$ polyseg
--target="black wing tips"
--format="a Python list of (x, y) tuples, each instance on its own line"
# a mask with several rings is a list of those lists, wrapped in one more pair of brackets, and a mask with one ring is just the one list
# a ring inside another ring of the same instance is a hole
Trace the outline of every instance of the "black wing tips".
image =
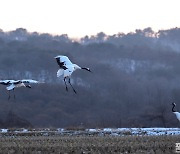
[(24, 80), (20, 82), (24, 83), (30, 83), (30, 81)]
[(8, 83), (2, 82), (0, 82), (0, 84), (4, 85), (8, 85), (10, 83), (6, 82)]
[(19, 84), (23, 82), (20, 80), (12, 83), (15, 84)]
[(5, 85), (9, 85), (10, 83), (10, 81), (6, 82), (4, 81), (0, 81), (0, 84)]
[(64, 69), (65, 71), (67, 68), (64, 63), (66, 62), (62, 62), (60, 61), (60, 57), (56, 57), (56, 60), (60, 68)]

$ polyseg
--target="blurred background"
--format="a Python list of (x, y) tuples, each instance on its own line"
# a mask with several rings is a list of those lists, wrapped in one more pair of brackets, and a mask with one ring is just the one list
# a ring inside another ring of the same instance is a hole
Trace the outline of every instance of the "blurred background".
[[(174, 28), (155, 32), (150, 28), (138, 29), (133, 32), (125, 34), (119, 33), (112, 35), (108, 35), (102, 32), (89, 36), (82, 37), (78, 40), (70, 38), (66, 34), (60, 35), (53, 35), (46, 33), (30, 32), (23, 28), (17, 28), (16, 30), (4, 32), (1, 28), (0, 33), (0, 79), (12, 79), (16, 80), (21, 79), (32, 79), (46, 82), (44, 84), (32, 85), (32, 89), (24, 88), (15, 89), (16, 99), (12, 97), (8, 102), (8, 93), (5, 85), (0, 85), (0, 127), (88, 127), (92, 128), (103, 127), (177, 127), (180, 125), (171, 110), (173, 100), (177, 105), (177, 111), (180, 107), (180, 28)], [(72, 76), (72, 83), (78, 94), (75, 94), (69, 87), (69, 92), (66, 92), (63, 80), (63, 78), (57, 78), (56, 73), (59, 68), (54, 57), (58, 55), (65, 55), (69, 57), (72, 62), (82, 66), (91, 68), (93, 73), (81, 70), (75, 71)]]

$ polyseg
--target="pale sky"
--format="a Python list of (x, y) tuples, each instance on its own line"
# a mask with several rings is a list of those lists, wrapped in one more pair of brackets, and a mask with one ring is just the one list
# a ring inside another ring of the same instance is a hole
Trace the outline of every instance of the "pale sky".
[(7, 31), (14, 30), (17, 28), (26, 28), (30, 32), (34, 32), (34, 31), (42, 33), (59, 34), (68, 34), (69, 37), (79, 38), (86, 35), (94, 35), (100, 32), (104, 32), (110, 35), (120, 32), (126, 33), (135, 31), (135, 29), (143, 29), (149, 27), (156, 31), (163, 29), (167, 29), (176, 27), (180, 27), (180, 0), (0, 0), (0, 29)]

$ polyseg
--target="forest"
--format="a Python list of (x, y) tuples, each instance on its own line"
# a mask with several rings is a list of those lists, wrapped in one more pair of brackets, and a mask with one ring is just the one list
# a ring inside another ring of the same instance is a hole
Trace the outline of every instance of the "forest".
[[(79, 39), (70, 38), (67, 34), (57, 35), (53, 35), (46, 33), (30, 32), (22, 27), (12, 31), (5, 32), (0, 28), (0, 80), (11, 79), (17, 80), (22, 79), (32, 79), (44, 82), (43, 84), (33, 84), (31, 89), (25, 88), (18, 88), (15, 90), (16, 98), (11, 97), (8, 101), (8, 92), (5, 85), (0, 85), (0, 128), (9, 127), (52, 127), (68, 128), (73, 127), (95, 128), (114, 127), (179, 127), (179, 123), (172, 111), (172, 101), (177, 104), (177, 111), (180, 111), (180, 28), (174, 28), (155, 32), (149, 27), (142, 30), (138, 29), (134, 32), (126, 33), (128, 34), (120, 33), (112, 35), (108, 35), (102, 32), (91, 36), (85, 36)], [(75, 71), (71, 77), (72, 83), (77, 92), (77, 95), (71, 89), (67, 92), (62, 78), (57, 78), (56, 74), (59, 67), (54, 57), (58, 55), (66, 55), (75, 63), (83, 67), (88, 67), (92, 70), (92, 74), (86, 71), (80, 70)]]

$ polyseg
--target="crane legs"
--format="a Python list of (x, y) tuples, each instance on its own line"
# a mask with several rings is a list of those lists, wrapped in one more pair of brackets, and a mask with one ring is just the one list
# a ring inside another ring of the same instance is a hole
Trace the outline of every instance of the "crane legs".
[(67, 85), (66, 82), (66, 77), (64, 77), (64, 82), (66, 87), (66, 91), (68, 91)]
[(13, 88), (14, 98), (15, 101), (15, 93)]
[[(9, 92), (8, 100), (10, 100), (10, 96), (11, 98), (10, 93), (10, 89)], [(15, 93), (13, 88), (14, 99), (15, 101)]]
[[(69, 83), (72, 88), (75, 94), (76, 93), (77, 93), (75, 89), (73, 87), (71, 83), (70, 78), (69, 79)], [(66, 91), (68, 91), (68, 88), (66, 82), (66, 77), (64, 77), (64, 82), (66, 87)]]
[(10, 99), (10, 91), (7, 93), (9, 93), (8, 100)]
[(70, 77), (69, 79), (69, 83), (71, 86), (75, 94), (76, 93), (77, 93), (73, 87), (70, 81)]

